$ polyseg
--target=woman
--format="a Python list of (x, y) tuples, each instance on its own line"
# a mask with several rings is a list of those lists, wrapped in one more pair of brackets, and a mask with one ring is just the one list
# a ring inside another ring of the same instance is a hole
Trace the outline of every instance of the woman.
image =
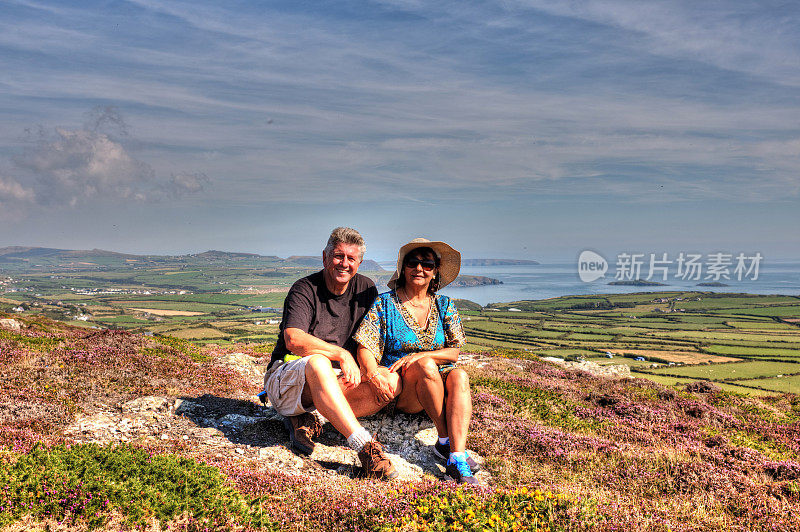
[[(416, 413), (424, 410), (435, 424), (439, 437), (433, 452), (446, 462), (446, 474), (459, 483), (478, 484), (473, 474), (479, 466), (465, 452), (466, 437), (472, 409), (468, 375), (463, 369), (454, 367), (465, 338), (459, 315), (451, 299), (435, 292), (456, 279), (460, 268), (460, 253), (445, 243), (416, 238), (402, 247), (398, 254), (397, 270), (387, 284), (392, 291), (379, 295), (354, 335), (359, 344), (358, 357), (364, 379), (369, 381), (379, 399), (387, 400), (395, 395), (387, 374), (397, 372), (401, 378), (396, 407), (405, 413)], [(388, 367), (389, 371), (379, 370), (379, 366)]]

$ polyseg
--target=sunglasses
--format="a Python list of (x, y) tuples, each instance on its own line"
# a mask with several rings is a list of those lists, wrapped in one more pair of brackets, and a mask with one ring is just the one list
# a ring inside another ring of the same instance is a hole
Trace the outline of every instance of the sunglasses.
[(432, 271), (436, 266), (434, 261), (430, 259), (409, 258), (405, 262), (405, 266), (413, 269), (420, 265), (424, 271)]

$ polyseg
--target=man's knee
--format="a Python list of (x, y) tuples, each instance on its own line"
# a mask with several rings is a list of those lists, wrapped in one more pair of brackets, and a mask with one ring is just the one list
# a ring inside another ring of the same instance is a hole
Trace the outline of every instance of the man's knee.
[(332, 373), (333, 370), (331, 362), (328, 358), (322, 355), (310, 355), (305, 367), (306, 377), (317, 376), (317, 377), (327, 373)]

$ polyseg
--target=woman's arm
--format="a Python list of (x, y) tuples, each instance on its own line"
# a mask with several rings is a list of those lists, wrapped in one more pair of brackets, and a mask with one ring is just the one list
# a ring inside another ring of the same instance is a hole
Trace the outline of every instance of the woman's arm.
[(421, 358), (430, 357), (439, 365), (457, 362), (460, 351), (460, 347), (447, 347), (442, 349), (412, 353), (401, 358), (394, 363), (388, 370), (392, 372), (401, 371), (403, 367), (408, 365)]
[(374, 373), (379, 367), (377, 362), (376, 355), (371, 350), (360, 344), (359, 343), (357, 350), (357, 356), (358, 364), (361, 370), (362, 376), (365, 379)]
[(388, 376), (388, 370), (384, 367), (378, 365), (375, 355), (372, 351), (362, 345), (358, 345), (357, 356), (362, 373), (362, 381), (368, 381), (379, 401), (388, 402), (400, 393), (401, 389), (401, 385), (393, 386)]

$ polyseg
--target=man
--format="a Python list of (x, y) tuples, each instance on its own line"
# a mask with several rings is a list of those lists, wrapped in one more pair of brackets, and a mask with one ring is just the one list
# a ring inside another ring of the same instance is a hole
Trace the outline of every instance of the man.
[[(357, 417), (373, 414), (388, 403), (391, 397), (380, 398), (372, 391), (368, 381), (375, 378), (375, 374), (363, 377), (354, 357), (357, 346), (352, 336), (377, 295), (374, 283), (368, 278), (357, 273), (366, 249), (361, 235), (352, 228), (339, 227), (333, 230), (323, 253), (323, 270), (294, 282), (286, 298), (278, 338), (265, 378), (265, 388), (272, 406), (284, 416), (292, 447), (302, 454), (310, 455), (314, 448), (313, 437), (321, 433), (320, 421), (311, 413), (315, 408), (346, 438), (348, 445), (358, 453), (363, 475), (386, 479), (396, 478), (397, 472), (384, 454), (381, 445), (357, 422)], [(392, 386), (399, 386), (396, 374)]]

